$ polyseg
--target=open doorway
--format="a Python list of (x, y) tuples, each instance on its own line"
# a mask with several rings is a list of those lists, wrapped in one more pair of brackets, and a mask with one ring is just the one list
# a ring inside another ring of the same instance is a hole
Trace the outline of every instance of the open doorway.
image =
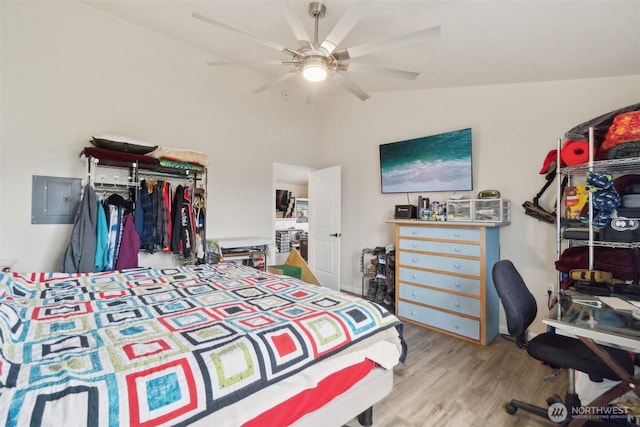
[(305, 260), (307, 260), (308, 236), (309, 231), (308, 218), (309, 174), (313, 169), (300, 166), (278, 163), (273, 163), (273, 179), (274, 209), (273, 232), (275, 244), (275, 264), (283, 264), (291, 250), (298, 250)]

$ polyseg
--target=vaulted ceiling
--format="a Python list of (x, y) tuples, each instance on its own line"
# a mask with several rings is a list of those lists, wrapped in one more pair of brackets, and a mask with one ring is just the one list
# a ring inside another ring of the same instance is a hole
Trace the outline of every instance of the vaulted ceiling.
[[(557, 1), (418, 1), (352, 1), (326, 0), (326, 17), (320, 20), (318, 37), (321, 41), (353, 5), (363, 6), (365, 13), (339, 47), (352, 47), (439, 25), (441, 33), (409, 46), (390, 49), (356, 58), (353, 62), (421, 73), (416, 80), (404, 80), (352, 71), (346, 73), (353, 83), (372, 96), (378, 92), (605, 77), (640, 74), (640, 1), (605, 0)], [(195, 12), (294, 49), (300, 46), (284, 16), (281, 1), (240, 0), (176, 1), (90, 1), (85, 4), (112, 15), (202, 50), (202, 67), (211, 67), (207, 61), (227, 61), (236, 62), (284, 59), (289, 56), (235, 32), (211, 25), (191, 16)], [(291, 1), (293, 9), (302, 22), (308, 35), (313, 38), (314, 22), (308, 13), (309, 1)], [(247, 65), (264, 74), (265, 84), (286, 73), (291, 67), (284, 65), (253, 65)], [(341, 93), (345, 90), (330, 79), (322, 84), (319, 94)], [(297, 76), (286, 83), (304, 91), (309, 83)], [(247, 90), (257, 89), (253, 81)]]

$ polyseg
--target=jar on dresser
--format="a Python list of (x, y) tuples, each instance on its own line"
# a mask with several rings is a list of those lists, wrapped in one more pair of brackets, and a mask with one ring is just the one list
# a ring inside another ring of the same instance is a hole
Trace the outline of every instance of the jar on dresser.
[(388, 221), (395, 225), (396, 265), (396, 314), (401, 320), (486, 346), (498, 334), (499, 316), (499, 302), (491, 276), (492, 265), (500, 259), (499, 240), (499, 227), (509, 223), (489, 223), (401, 220)]

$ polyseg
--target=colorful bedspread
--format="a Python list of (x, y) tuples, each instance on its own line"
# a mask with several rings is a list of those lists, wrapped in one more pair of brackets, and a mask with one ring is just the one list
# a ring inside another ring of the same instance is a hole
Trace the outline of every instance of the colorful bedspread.
[(138, 269), (116, 272), (81, 274), (0, 274), (0, 423), (13, 426), (53, 424), (68, 427), (74, 425), (116, 426), (133, 425), (185, 425), (234, 403), (253, 393), (292, 375), (383, 330), (400, 325), (395, 317), (374, 303), (288, 278), (259, 272), (252, 268), (228, 264), (158, 269)]

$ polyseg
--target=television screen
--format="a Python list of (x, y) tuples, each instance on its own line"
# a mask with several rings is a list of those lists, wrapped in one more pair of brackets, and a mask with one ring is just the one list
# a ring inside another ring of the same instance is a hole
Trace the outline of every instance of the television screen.
[(425, 192), (452, 191), (465, 191), (472, 190), (472, 158), (471, 129), (467, 128), (450, 132), (414, 139), (390, 143), (380, 145), (381, 193)]

